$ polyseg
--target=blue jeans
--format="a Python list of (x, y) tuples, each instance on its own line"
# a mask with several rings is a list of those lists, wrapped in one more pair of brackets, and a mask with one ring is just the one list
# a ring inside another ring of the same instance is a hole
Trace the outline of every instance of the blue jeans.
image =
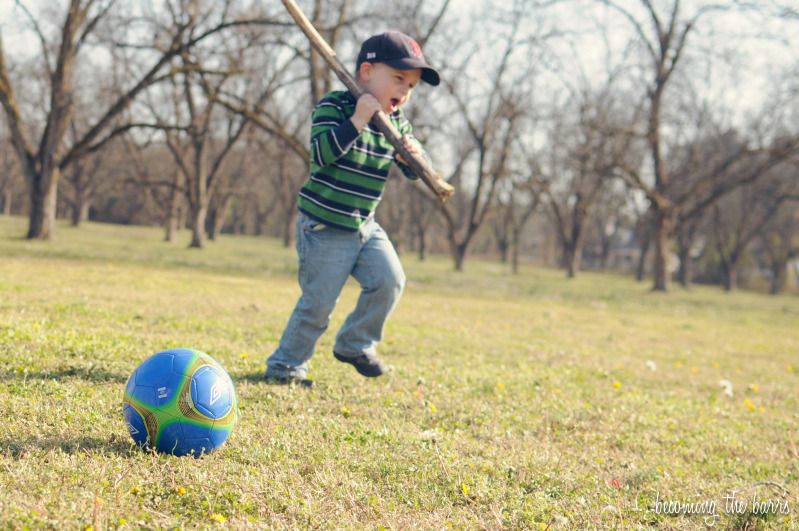
[(266, 376), (305, 378), (316, 341), (328, 327), (331, 315), (346, 281), (351, 274), (360, 284), (361, 292), (355, 308), (349, 315), (336, 336), (333, 351), (343, 356), (354, 357), (362, 355), (376, 357), (376, 348), (382, 337), (385, 322), (398, 302), (405, 284), (405, 276), (395, 249), (382, 228), (372, 217), (356, 232), (333, 228), (311, 218), (299, 211), (296, 224), (296, 247), (299, 259), (298, 278), (302, 293), (290, 317), (277, 348), (267, 360)]

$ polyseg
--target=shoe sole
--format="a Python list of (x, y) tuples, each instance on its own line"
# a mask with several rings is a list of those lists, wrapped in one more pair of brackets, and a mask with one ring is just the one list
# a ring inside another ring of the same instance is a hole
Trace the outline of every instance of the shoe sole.
[(352, 365), (356, 370), (360, 374), (365, 377), (372, 378), (381, 376), (388, 372), (388, 368), (383, 369), (379, 366), (373, 366), (377, 372), (363, 372), (360, 365), (355, 361), (360, 358), (351, 358), (345, 357), (335, 352), (334, 353), (334, 357), (339, 361)]

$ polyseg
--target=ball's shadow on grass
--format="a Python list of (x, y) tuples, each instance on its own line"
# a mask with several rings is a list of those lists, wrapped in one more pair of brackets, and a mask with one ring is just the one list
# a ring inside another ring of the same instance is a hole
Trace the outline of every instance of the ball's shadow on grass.
[(116, 382), (117, 383), (125, 383), (129, 375), (112, 371), (94, 366), (85, 367), (73, 366), (61, 367), (30, 372), (6, 371), (0, 370), (0, 381), (41, 380), (59, 380), (78, 379), (98, 383)]
[(73, 455), (81, 453), (92, 455), (99, 454), (114, 455), (124, 457), (128, 457), (138, 454), (141, 450), (130, 441), (114, 436), (107, 438), (88, 436), (81, 436), (73, 438), (53, 437), (31, 437), (27, 439), (0, 439), (0, 454), (5, 454), (15, 459), (21, 459), (27, 457), (32, 452), (42, 451), (47, 452), (59, 450), (63, 453)]

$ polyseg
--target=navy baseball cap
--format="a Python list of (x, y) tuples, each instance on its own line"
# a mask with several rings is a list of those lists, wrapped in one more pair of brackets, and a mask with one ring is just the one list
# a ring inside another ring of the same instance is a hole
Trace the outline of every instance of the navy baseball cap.
[(382, 63), (399, 70), (422, 69), (421, 79), (432, 86), (437, 86), (440, 82), (439, 73), (426, 62), (420, 46), (414, 39), (399, 31), (388, 31), (383, 33), (370, 37), (363, 42), (357, 59), (357, 70), (363, 62)]

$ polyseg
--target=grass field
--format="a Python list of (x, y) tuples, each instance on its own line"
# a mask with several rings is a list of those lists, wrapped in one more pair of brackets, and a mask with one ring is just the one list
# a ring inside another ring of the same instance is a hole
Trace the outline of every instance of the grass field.
[[(91, 224), (76, 229), (60, 224), (57, 242), (23, 241), (24, 219), (0, 218), (0, 528), (125, 529), (181, 527), (411, 529), (527, 528), (532, 529), (704, 529), (799, 529), (799, 299), (697, 287), (665, 295), (649, 293), (649, 285), (618, 276), (586, 273), (569, 282), (560, 271), (527, 267), (514, 277), (499, 263), (469, 261), (463, 274), (454, 274), (446, 256), (419, 263), (413, 256), (402, 256), (408, 278), (405, 294), (388, 324), (381, 354), (395, 369), (385, 377), (368, 381), (331, 357), (332, 336), (357, 299), (357, 284), (349, 283), (310, 365), (316, 389), (268, 385), (260, 380), (266, 356), (271, 353), (298, 295), (295, 252), (270, 239), (223, 237), (203, 251), (162, 243), (159, 229)], [(133, 446), (120, 413), (122, 389), (130, 372), (150, 353), (176, 346), (194, 347), (215, 356), (232, 374), (240, 399), (241, 418), (228, 443), (218, 452), (199, 460), (149, 454)], [(698, 514), (663, 515), (665, 502), (714, 503), (717, 519)], [(753, 510), (753, 501), (771, 503), (765, 515)], [(734, 396), (725, 396), (720, 380), (730, 380)], [(727, 507), (733, 493), (746, 507)]]

